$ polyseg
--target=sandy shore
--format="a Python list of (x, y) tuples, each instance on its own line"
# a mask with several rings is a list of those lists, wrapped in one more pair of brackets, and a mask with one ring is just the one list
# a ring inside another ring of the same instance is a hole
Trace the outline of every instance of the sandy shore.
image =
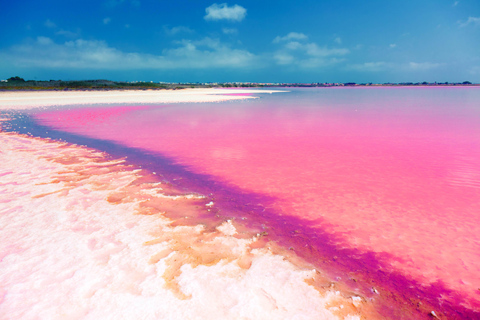
[[(230, 100), (255, 98), (246, 94), (281, 92), (278, 90), (255, 90), (233, 89), (184, 89), (182, 90), (133, 90), (111, 91), (30, 91), (0, 92), (0, 110), (14, 109), (18, 110), (52, 106), (77, 105), (88, 104), (143, 104), (201, 102), (217, 102)], [(224, 95), (226, 94), (240, 94), (238, 95)]]

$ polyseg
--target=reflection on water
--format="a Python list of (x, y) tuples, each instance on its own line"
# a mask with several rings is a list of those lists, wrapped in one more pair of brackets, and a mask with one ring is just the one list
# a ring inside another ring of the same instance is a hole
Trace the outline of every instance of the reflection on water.
[(476, 188), (480, 188), (480, 174), (479, 159), (471, 156), (462, 155), (458, 155), (454, 161), (451, 170), (449, 179), (450, 183), (454, 186), (459, 186)]
[[(43, 125), (93, 138), (113, 141), (122, 145), (165, 156), (195, 173), (208, 174), (220, 182), (275, 199), (266, 209), (273, 214), (292, 217), (316, 232), (306, 236), (311, 238), (324, 232), (336, 235), (337, 247), (365, 253), (374, 253), (389, 272), (394, 271), (423, 284), (441, 284), (466, 296), (473, 301), (479, 301), (480, 226), (478, 219), (480, 210), (480, 92), (475, 88), (368, 88), (338, 89), (294, 89), (289, 93), (279, 93), (253, 101), (230, 102), (218, 104), (205, 104), (102, 108), (87, 108), (38, 113), (34, 116)], [(446, 300), (453, 299), (452, 295), (442, 297)]]

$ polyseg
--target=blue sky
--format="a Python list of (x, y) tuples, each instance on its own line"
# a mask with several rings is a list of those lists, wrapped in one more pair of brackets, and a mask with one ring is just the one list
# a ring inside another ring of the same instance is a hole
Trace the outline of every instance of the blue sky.
[(2, 1), (0, 16), (2, 31), (0, 35), (0, 80), (17, 75), (27, 79), (104, 79), (134, 81), (201, 82), (249, 81), (256, 82), (342, 82), (469, 81), (480, 82), (480, 0), (365, 0), (324, 1), (320, 0), (234, 1), (228, 2), (172, 0), (54, 0), (26, 1)]

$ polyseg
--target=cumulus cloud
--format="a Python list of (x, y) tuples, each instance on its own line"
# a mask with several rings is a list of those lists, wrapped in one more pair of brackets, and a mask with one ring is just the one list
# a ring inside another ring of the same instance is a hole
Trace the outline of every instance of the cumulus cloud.
[(332, 56), (334, 55), (341, 56), (345, 55), (349, 53), (349, 50), (344, 48), (334, 48), (320, 47), (316, 44), (314, 43), (310, 43), (303, 46), (303, 47), (308, 55), (318, 57), (323, 57)]
[(305, 34), (301, 33), (292, 32), (283, 37), (277, 36), (273, 41), (274, 43), (278, 43), (282, 46), (274, 53), (273, 58), (278, 65), (287, 65), (296, 66), (302, 68), (315, 68), (328, 66), (339, 63), (345, 59), (342, 57), (349, 53), (349, 50), (344, 48), (331, 48), (319, 46), (315, 43), (305, 41), (309, 38)]
[(301, 43), (296, 41), (292, 41), (287, 43), (284, 45), (284, 48), (291, 50), (295, 50), (303, 48), (304, 45)]
[(179, 26), (173, 27), (163, 26), (164, 30), (167, 35), (175, 35), (183, 33), (193, 33), (194, 31), (188, 27), (184, 26)]
[(424, 62), (420, 63), (414, 62), (409, 62), (406, 66), (407, 69), (416, 70), (428, 70), (435, 69), (443, 65), (439, 63)]
[(76, 38), (80, 36), (80, 31), (78, 28), (76, 32), (71, 31), (62, 29), (59, 30), (55, 32), (56, 35), (60, 35), (64, 36), (68, 38)]
[(294, 63), (295, 61), (295, 57), (291, 54), (287, 52), (285, 52), (279, 51), (274, 54), (274, 58), (278, 65), (290, 65)]
[(470, 25), (476, 26), (480, 26), (480, 17), (470, 17), (465, 21), (460, 21), (458, 22), (460, 27), (466, 27)]
[(222, 28), (222, 32), (225, 34), (234, 34), (238, 33), (238, 30), (235, 28)]
[(384, 62), (367, 62), (363, 63), (350, 65), (346, 67), (347, 70), (351, 70), (365, 72), (377, 72), (384, 71), (392, 67), (392, 65), (388, 63)]
[(309, 38), (304, 34), (303, 33), (291, 32), (285, 36), (282, 37), (278, 36), (273, 40), (273, 43), (278, 43), (286, 41), (295, 40), (305, 40)]
[(47, 37), (46, 37), (41, 36), (37, 37), (37, 43), (41, 46), (49, 45), (53, 44), (53, 40)]
[(80, 29), (77, 28), (77, 30), (75, 32), (67, 30), (61, 29), (53, 22), (49, 19), (47, 19), (44, 24), (45, 27), (55, 30), (55, 34), (58, 35), (64, 36), (68, 38), (75, 38), (79, 37), (81, 32)]
[(227, 20), (240, 22), (245, 18), (247, 10), (241, 6), (236, 4), (232, 6), (227, 6), (229, 5), (225, 3), (219, 4), (215, 3), (205, 9), (206, 13), (204, 17), (205, 20), (211, 20), (215, 21), (220, 20)]
[(235, 68), (243, 68), (255, 65), (257, 57), (246, 50), (232, 48), (215, 39), (207, 38), (197, 41), (184, 40), (176, 43), (176, 47), (163, 50), (162, 55), (156, 55), (132, 52), (125, 52), (109, 46), (106, 42), (79, 39), (62, 43), (56, 43), (48, 37), (39, 37), (34, 41), (27, 44), (15, 46), (0, 52), (0, 59), (3, 63), (25, 68), (82, 69), (113, 70), (158, 69), (162, 70), (175, 69)]
[(44, 24), (47, 28), (56, 28), (56, 24), (49, 19), (47, 19)]
[(368, 62), (357, 64), (352, 64), (345, 67), (345, 69), (350, 70), (364, 72), (379, 72), (390, 71), (411, 72), (415, 72), (426, 71), (438, 68), (444, 65), (439, 63), (425, 62), (414, 62), (398, 63), (379, 61), (381, 62)]

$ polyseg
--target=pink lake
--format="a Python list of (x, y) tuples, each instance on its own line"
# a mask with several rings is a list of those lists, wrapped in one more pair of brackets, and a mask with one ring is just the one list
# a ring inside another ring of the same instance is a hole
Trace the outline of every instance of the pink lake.
[[(452, 318), (478, 315), (480, 308), (480, 90), (476, 88), (420, 88), (331, 88), (291, 89), (288, 93), (259, 94), (260, 99), (221, 103), (88, 107), (41, 112), (32, 115), (38, 123), (56, 130), (90, 138), (114, 142), (119, 145), (162, 157), (194, 174), (207, 176), (218, 183), (218, 209), (231, 210), (224, 190), (253, 195), (256, 202), (247, 204), (262, 208), (256, 216), (267, 224), (270, 236), (313, 263), (326, 259), (336, 261), (329, 267), (343, 271), (339, 275), (347, 282), (355, 277), (377, 281), (364, 287), (404, 292), (407, 300), (426, 298), (432, 305), (444, 306), (444, 313)], [(245, 221), (257, 217), (245, 214)]]

